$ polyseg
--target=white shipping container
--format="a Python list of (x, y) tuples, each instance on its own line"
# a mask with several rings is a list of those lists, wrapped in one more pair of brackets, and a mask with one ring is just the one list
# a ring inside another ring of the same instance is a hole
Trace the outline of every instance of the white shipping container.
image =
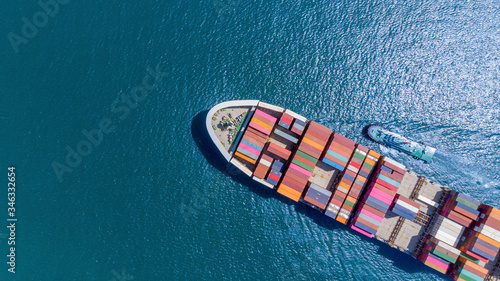
[(348, 194), (349, 192), (349, 190), (344, 187), (343, 187), (339, 185), (338, 187), (337, 185), (337, 190), (338, 190), (344, 193), (344, 194)]
[(345, 219), (349, 219), (349, 215), (345, 214), (341, 212), (337, 215)]
[(456, 230), (456, 232), (460, 232), (462, 231), (464, 227), (461, 225), (447, 218), (443, 218), (443, 224), (448, 228), (453, 229), (451, 230)]
[(442, 231), (442, 232), (446, 233), (455, 239), (457, 239), (459, 234), (459, 232), (457, 232), (454, 230), (448, 228), (442, 225), (439, 229), (438, 231)]
[(364, 156), (368, 155), (364, 152), (358, 149), (356, 149), (356, 152)]
[(492, 239), (500, 242), (500, 232), (486, 225), (482, 224), (481, 227), (482, 228), (480, 232), (482, 234)]
[(395, 166), (400, 168), (401, 169), (406, 170), (406, 167), (402, 164), (386, 156), (384, 157), (384, 161), (388, 161), (386, 162), (390, 163)]
[(439, 206), (438, 203), (437, 203), (434, 201), (421, 195), (418, 195), (417, 199), (426, 204), (432, 206), (436, 208)]
[(446, 243), (442, 241), (437, 241), (437, 245), (438, 245), (457, 255), (460, 255), (461, 253), (462, 252), (458, 249), (453, 247)]
[(260, 163), (261, 163), (266, 166), (269, 167), (271, 166), (271, 162), (268, 161), (262, 158), (261, 157)]
[(420, 208), (417, 208), (413, 206), (412, 206), (405, 202), (401, 200), (398, 200), (397, 203), (399, 205), (408, 210), (409, 210), (414, 213), (418, 213), (419, 209)]
[(456, 239), (455, 239), (449, 235), (441, 231), (438, 231), (435, 236), (437, 239), (442, 241), (448, 244), (455, 246)]

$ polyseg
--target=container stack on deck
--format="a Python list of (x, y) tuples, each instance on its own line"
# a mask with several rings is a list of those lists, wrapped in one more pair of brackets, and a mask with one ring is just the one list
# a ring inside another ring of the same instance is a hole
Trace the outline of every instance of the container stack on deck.
[(453, 191), (450, 195), (442, 209), (441, 214), (446, 217), (460, 224), (465, 227), (470, 227), (473, 222), (478, 218), (479, 213), (478, 209), (481, 202), (471, 198), (465, 194)]
[[(355, 146), (355, 142), (346, 138), (338, 133), (334, 133), (333, 137), (328, 149), (322, 158), (322, 162), (342, 172), (346, 169), (349, 161), (354, 152)], [(331, 199), (330, 200), (325, 214), (335, 219), (337, 216), (347, 196), (349, 184), (349, 180), (344, 177), (342, 177)]]
[[(434, 219), (424, 233), (412, 236), (426, 235), (425, 242), (416, 257), (426, 265), (457, 280), (484, 280), (489, 274), (498, 275), (500, 260), (500, 210), (484, 204), (466, 195), (452, 191), (441, 206), (423, 193), (415, 195), (422, 205), (396, 192), (401, 187), (400, 193), (407, 192), (401, 184), (406, 173), (406, 166), (366, 148), (315, 122), (309, 122), (301, 116), (286, 110), (279, 119), (268, 114), (268, 109), (258, 107), (241, 139), (234, 155), (252, 166), (253, 176), (270, 187), (276, 185), (279, 193), (297, 202), (300, 200), (321, 210), (327, 215), (344, 224), (348, 223), (356, 206), (357, 210), (350, 224), (351, 228), (369, 237), (374, 237), (384, 219), (389, 219), (396, 215), (414, 222), (424, 204), (435, 207), (440, 213), (434, 213)], [(392, 232), (394, 239), (405, 234)], [(389, 208), (392, 212), (386, 217)]]
[(458, 260), (456, 264), (454, 269), (451, 269), (448, 273), (454, 280), (479, 281), (484, 280), (487, 275), (489, 271), (485, 268), (479, 265), (471, 260), (461, 256)]
[[(308, 127), (304, 134), (296, 152), (293, 156), (292, 160), (285, 174), (281, 183), (278, 188), (279, 193), (293, 200), (298, 202), (300, 199), (313, 170), (332, 132), (331, 130), (315, 122), (310, 122)], [(321, 195), (315, 194), (316, 195), (307, 196), (307, 201), (321, 208), (325, 207), (322, 203), (315, 199)], [(294, 127), (292, 125), (292, 132)]]
[(362, 192), (366, 185), (369, 177), (374, 167), (368, 163), (375, 164), (378, 159), (379, 154), (369, 150), (365, 147), (358, 144), (343, 176), (337, 189), (338, 190), (348, 195), (347, 196), (336, 218), (336, 220), (344, 224), (347, 224)]
[(405, 167), (399, 163), (386, 157), (381, 160), (381, 165), (376, 169), (373, 181), (368, 185), (367, 192), (351, 224), (351, 228), (371, 238), (377, 231), (381, 223), (393, 201), (397, 191), (406, 172)]
[(420, 204), (405, 197), (399, 194), (397, 194), (396, 199), (392, 207), (391, 211), (398, 215), (407, 219), (413, 221), (419, 211), (420, 207)]
[(425, 243), (425, 246), (422, 250), (418, 259), (428, 266), (444, 274), (448, 271), (450, 265), (456, 262), (460, 255), (460, 250), (449, 245), (435, 238), (428, 236)]
[[(302, 142), (292, 163), (305, 168), (304, 163), (307, 167), (307, 164), (302, 162), (306, 156), (309, 159), (314, 157), (314, 166), (309, 166), (311, 172), (313, 171), (320, 156), (325, 149), (326, 144), (327, 144), (333, 131), (315, 122), (310, 122), (309, 126), (302, 140)], [(331, 194), (331, 192), (311, 182), (303, 200), (323, 210), (325, 209)], [(313, 151), (313, 149), (317, 149), (317, 151)], [(311, 151), (311, 155), (307, 153)]]
[[(480, 205), (479, 209), (481, 210), (474, 228), (467, 231), (462, 239), (462, 243), (460, 247), (462, 253), (461, 257), (455, 266), (450, 270), (449, 275), (456, 280), (483, 280), (489, 271), (486, 267), (492, 268), (496, 259), (498, 258), (500, 246), (500, 210), (487, 205)], [(461, 199), (462, 197), (457, 197)]]
[(244, 160), (252, 164), (255, 164), (261, 154), (268, 137), (275, 124), (277, 119), (269, 115), (258, 109), (256, 109), (254, 115), (250, 121), (249, 126), (245, 132), (236, 150), (235, 155)]

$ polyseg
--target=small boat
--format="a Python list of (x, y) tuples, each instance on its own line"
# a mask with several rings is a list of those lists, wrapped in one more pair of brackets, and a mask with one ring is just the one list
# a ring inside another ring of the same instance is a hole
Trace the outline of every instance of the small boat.
[(405, 136), (400, 135), (389, 130), (379, 125), (369, 125), (367, 132), (368, 136), (374, 141), (387, 146), (398, 149), (412, 156), (417, 159), (421, 159), (428, 163), (430, 163), (437, 149), (424, 144), (420, 142), (416, 142), (409, 139)]

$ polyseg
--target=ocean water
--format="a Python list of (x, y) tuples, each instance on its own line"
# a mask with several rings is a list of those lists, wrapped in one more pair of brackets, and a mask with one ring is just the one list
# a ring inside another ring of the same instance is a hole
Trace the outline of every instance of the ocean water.
[[(4, 177), (0, 195), (0, 280), (149, 280), (452, 280), (404, 254), (372, 239), (368, 239), (305, 206), (290, 201), (238, 174), (234, 168), (227, 166), (208, 141), (203, 125), (206, 111), (219, 102), (237, 99), (256, 99), (289, 108), (342, 134), (396, 159), (417, 172), (496, 207), (500, 207), (500, 18), (500, 2), (491, 0), (467, 1), (379, 1), (375, 0), (339, 1), (250, 1), (234, 0), (182, 1), (64, 1), (44, 15), (37, 1), (3, 1), (1, 10), (0, 77), (0, 156)], [(376, 122), (439, 148), (434, 163), (427, 165), (361, 137), (362, 127)], [(7, 167), (16, 166), (16, 274), (8, 273), (7, 184)], [(102, 127), (113, 131), (101, 136), (94, 134), (92, 144), (83, 133)], [(87, 156), (77, 159), (68, 152), (80, 149)]]

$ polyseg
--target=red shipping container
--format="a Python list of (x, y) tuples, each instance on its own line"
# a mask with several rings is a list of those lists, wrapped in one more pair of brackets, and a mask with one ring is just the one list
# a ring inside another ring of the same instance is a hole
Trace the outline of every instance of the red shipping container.
[(296, 154), (294, 157), (294, 159), (295, 159), (313, 168), (317, 165), (316, 164), (308, 160), (301, 156)]
[(325, 209), (326, 207), (326, 205), (310, 197), (306, 196), (305, 195), (304, 200), (322, 209)]
[(254, 172), (253, 175), (259, 178), (264, 179), (267, 173), (268, 169), (269, 168), (263, 165), (259, 165)]
[(270, 152), (286, 160), (288, 159), (291, 153), (291, 152), (282, 147), (279, 146), (274, 143), (270, 143), (267, 149)]
[(284, 114), (282, 115), (280, 120), (289, 125), (291, 125), (291, 124), (294, 119), (292, 116), (286, 113), (282, 113)]
[(385, 187), (394, 191), (397, 191), (398, 189), (398, 188), (378, 178), (377, 179), (376, 177), (375, 182)]
[(353, 207), (349, 206), (350, 205), (345, 204), (345, 201), (342, 207), (343, 208), (348, 211), (351, 212), (353, 211)]
[(286, 175), (282, 181), (282, 185), (283, 184), (289, 187), (294, 190), (302, 193), (305, 187), (305, 185), (303, 186), (299, 184), (295, 181), (289, 177), (286, 177)]
[(447, 218), (448, 218), (466, 227), (469, 227), (470, 225), (470, 221), (467, 221), (462, 218), (463, 217), (458, 216), (458, 213), (452, 211), (448, 214)]
[(350, 147), (354, 148), (356, 143), (353, 141), (337, 133), (334, 133), (334, 140), (342, 144), (345, 143), (346, 145), (344, 146), (349, 147)]
[(321, 131), (328, 136), (332, 134), (332, 130), (314, 121), (311, 121), (309, 126), (317, 129)]
[(348, 152), (337, 147), (332, 145), (330, 145), (329, 147), (329, 151), (330, 150), (341, 155), (342, 156), (343, 156), (349, 159), (351, 157), (352, 153), (350, 152)]
[(362, 151), (366, 153), (370, 152), (369, 151), (369, 149), (359, 144), (358, 144), (356, 148), (357, 148)]
[(332, 203), (335, 205), (339, 206), (340, 207), (342, 206), (343, 202), (342, 200), (342, 202), (337, 199), (336, 200), (333, 196), (330, 201)]
[(458, 213), (465, 216), (466, 217), (470, 219), (475, 220), (477, 219), (477, 216), (466, 210), (459, 207), (455, 205), (455, 206), (452, 207), (452, 211), (453, 210)]
[(362, 168), (360, 170), (368, 174), (372, 173), (371, 172), (371, 170), (367, 168), (362, 166)]
[(418, 209), (419, 209), (421, 205), (418, 203), (409, 199), (410, 198), (405, 197), (400, 194), (397, 194), (397, 199), (402, 201)]
[(360, 221), (359, 222), (376, 231), (379, 227), (372, 223), (360, 217), (357, 217), (356, 221)]
[(330, 160), (335, 163), (336, 163), (342, 166), (343, 167), (347, 166), (347, 163), (327, 153), (326, 153), (324, 157)]
[(262, 141), (255, 138), (252, 137), (254, 136), (248, 135), (244, 135), (243, 138), (244, 139), (260, 147), (261, 148), (263, 148), (265, 144), (265, 142), (262, 142)]
[(265, 154), (263, 154), (261, 158), (267, 161), (272, 163), (274, 159), (271, 157)]
[(350, 187), (353, 183), (353, 182), (343, 177), (340, 182), (342, 182), (349, 186)]
[(350, 170), (346, 170), (345, 173), (346, 174), (354, 178), (356, 178), (357, 174)]
[(327, 144), (329, 137), (330, 136), (318, 131), (314, 131), (308, 130), (305, 134), (305, 136), (323, 146), (324, 146)]
[(261, 139), (261, 140), (265, 142), (267, 140), (267, 136), (259, 131), (251, 127), (247, 127), (246, 132), (247, 133), (251, 133), (251, 134), (256, 136), (255, 138)]
[(339, 193), (335, 193), (333, 197), (334, 198), (339, 201), (342, 202), (344, 202), (347, 195), (341, 192), (337, 192)]
[(291, 128), (291, 132), (292, 132), (300, 136), (301, 136), (303, 131), (300, 130), (295, 127), (293, 127)]
[(299, 146), (299, 150), (315, 158), (315, 159), (319, 159), (322, 153), (322, 151), (304, 142), (301, 142)]
[(385, 213), (382, 212), (366, 204), (363, 204), (365, 205), (361, 208), (364, 209), (365, 209), (370, 212), (378, 216), (383, 218), (385, 217)]
[(352, 156), (353, 152), (353, 149), (345, 146), (339, 143), (334, 140), (330, 143), (330, 147), (335, 147), (342, 150), (347, 153), (349, 154), (349, 157), (348, 157), (349, 159), (351, 154)]
[(490, 215), (486, 220), (484, 224), (495, 229), (500, 231), (500, 221), (495, 218), (494, 217)]
[(292, 169), (289, 169), (286, 174), (289, 177), (295, 180), (300, 183), (305, 185), (308, 181), (308, 177), (301, 173)]
[(378, 173), (383, 175), (399, 183), (401, 183), (402, 179), (403, 179), (404, 175), (402, 175), (396, 172), (397, 173), (393, 172), (392, 174), (387, 172), (383, 170), (380, 170)]
[[(360, 169), (361, 167), (361, 165), (351, 160), (349, 163), (349, 165), (350, 165), (356, 168), (356, 169)], [(354, 157), (351, 159), (356, 159), (358, 158), (354, 158)]]
[(304, 188), (307, 183), (307, 181), (303, 182), (305, 181), (302, 179), (297, 179), (297, 177), (295, 175), (291, 174), (289, 176), (288, 172), (286, 175), (288, 180), (292, 183), (296, 184), (299, 187)]
[(279, 179), (281, 178), (276, 175), (271, 173), (269, 173), (268, 177), (277, 181), (281, 180)]

